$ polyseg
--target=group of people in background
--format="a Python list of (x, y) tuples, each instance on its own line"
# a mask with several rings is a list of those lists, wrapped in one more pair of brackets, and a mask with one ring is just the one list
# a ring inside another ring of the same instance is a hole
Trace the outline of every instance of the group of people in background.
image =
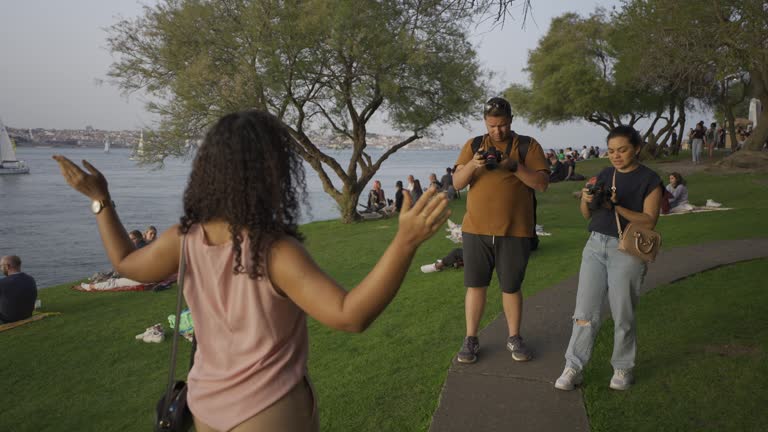
[(437, 176), (434, 172), (429, 175), (429, 184), (422, 186), (421, 182), (412, 175), (408, 175), (406, 184), (399, 180), (395, 184), (395, 197), (394, 201), (386, 198), (385, 193), (379, 180), (374, 180), (372, 188), (368, 195), (366, 211), (371, 212), (378, 212), (389, 208), (393, 212), (400, 212), (403, 204), (403, 191), (409, 191), (414, 202), (418, 201), (423, 194), (425, 190), (434, 185), (438, 192), (446, 192), (448, 199), (454, 199), (459, 197), (459, 192), (453, 188), (453, 168), (447, 167), (444, 175), (438, 180)]
[[(689, 129), (688, 136), (688, 143), (692, 153), (692, 160), (694, 164), (699, 164), (702, 160), (702, 153), (706, 152), (707, 157), (711, 159), (715, 149), (724, 149), (726, 144), (726, 129), (722, 126), (718, 127), (717, 122), (712, 122), (707, 129), (703, 121), (699, 121), (694, 128)], [(751, 124), (746, 129), (740, 126), (736, 128), (737, 142), (733, 147), (733, 151), (740, 150), (751, 132)]]
[(581, 153), (569, 148), (565, 150), (561, 149), (557, 152), (550, 150), (545, 153), (546, 160), (549, 165), (550, 173), (550, 183), (565, 181), (580, 181), (586, 178), (582, 175), (576, 173), (576, 161), (598, 157), (599, 155), (599, 150), (593, 146), (588, 149), (585, 145)]
[(157, 230), (155, 226), (150, 225), (143, 233), (138, 230), (134, 230), (129, 232), (129, 237), (131, 241), (137, 249), (141, 248), (145, 246), (154, 241), (157, 235)]
[(705, 128), (704, 121), (699, 121), (694, 128), (690, 129), (688, 137), (692, 154), (692, 160), (695, 165), (701, 163), (702, 154), (706, 145), (706, 149), (708, 158), (712, 158), (714, 149), (719, 137), (723, 137), (723, 147), (725, 134), (721, 127), (720, 131), (717, 130), (717, 123), (711, 123), (709, 129)]

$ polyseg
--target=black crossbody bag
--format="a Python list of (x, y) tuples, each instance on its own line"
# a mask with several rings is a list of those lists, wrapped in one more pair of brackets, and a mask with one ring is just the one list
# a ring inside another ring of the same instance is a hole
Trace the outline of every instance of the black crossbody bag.
[[(185, 269), (185, 255), (186, 233), (182, 239), (179, 269), (177, 281), (178, 293), (176, 311), (176, 323), (174, 331), (167, 388), (162, 398), (157, 402), (154, 428), (154, 432), (178, 432), (187, 431), (192, 427), (193, 417), (187, 405), (187, 381), (175, 381), (175, 370), (179, 336), (180, 318), (183, 300), (183, 284)], [(193, 340), (192, 350), (189, 369), (194, 365), (194, 357), (197, 345), (195, 336)]]

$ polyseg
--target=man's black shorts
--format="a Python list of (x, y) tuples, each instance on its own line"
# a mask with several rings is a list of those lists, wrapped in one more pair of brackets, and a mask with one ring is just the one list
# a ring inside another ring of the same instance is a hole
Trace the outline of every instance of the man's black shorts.
[(473, 234), (462, 232), (462, 240), (464, 251), (464, 287), (488, 287), (495, 267), (501, 290), (506, 293), (514, 293), (520, 290), (524, 277), (530, 253), (530, 239), (521, 237), (489, 236)]

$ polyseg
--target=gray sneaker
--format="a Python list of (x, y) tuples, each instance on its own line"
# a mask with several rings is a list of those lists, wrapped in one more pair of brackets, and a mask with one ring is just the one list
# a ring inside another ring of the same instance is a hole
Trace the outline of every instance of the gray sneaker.
[(583, 376), (581, 372), (573, 368), (566, 367), (560, 377), (556, 380), (555, 387), (560, 390), (570, 391), (575, 389), (576, 386), (580, 385), (583, 381)]
[(518, 361), (529, 361), (532, 357), (532, 353), (525, 344), (522, 337), (518, 335), (508, 338), (507, 347), (508, 351), (512, 353), (513, 360)]
[(633, 373), (631, 369), (615, 369), (609, 387), (615, 390), (626, 390), (630, 388), (634, 381)]
[(457, 360), (461, 363), (474, 363), (477, 359), (477, 355), (476, 355), (479, 350), (479, 341), (478, 337), (474, 336), (467, 336), (464, 340), (462, 347), (457, 356)]

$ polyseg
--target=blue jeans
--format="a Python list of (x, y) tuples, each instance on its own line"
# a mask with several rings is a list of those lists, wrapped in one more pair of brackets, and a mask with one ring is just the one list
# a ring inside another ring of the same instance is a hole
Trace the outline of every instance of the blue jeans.
[(701, 139), (693, 139), (692, 142), (692, 160), (695, 164), (701, 161), (701, 156), (703, 145), (703, 140)]
[[(611, 363), (614, 369), (631, 369), (635, 366), (636, 346), (636, 336), (635, 311), (639, 290), (646, 274), (647, 266), (642, 260), (618, 250), (618, 239), (596, 232), (592, 232), (583, 251), (573, 323), (572, 335), (565, 356), (567, 366), (581, 371), (589, 361), (597, 334), (601, 323), (601, 310), (607, 293), (610, 308), (614, 321), (614, 345)], [(579, 325), (576, 320), (589, 321), (586, 325)]]

